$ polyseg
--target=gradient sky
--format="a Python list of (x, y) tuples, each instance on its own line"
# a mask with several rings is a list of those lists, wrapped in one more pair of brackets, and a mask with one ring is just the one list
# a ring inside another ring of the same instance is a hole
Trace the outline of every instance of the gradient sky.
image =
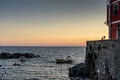
[(108, 28), (104, 23), (106, 20), (106, 0), (0, 0), (0, 46), (23, 46), (21, 45), (28, 46), (66, 46), (74, 46), (85, 45), (86, 40), (96, 40), (101, 39), (102, 35), (108, 36)]

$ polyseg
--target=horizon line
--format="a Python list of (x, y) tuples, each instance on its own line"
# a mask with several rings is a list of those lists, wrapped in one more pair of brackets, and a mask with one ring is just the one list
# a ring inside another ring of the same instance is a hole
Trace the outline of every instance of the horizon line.
[(47, 45), (43, 46), (33, 45), (16, 45), (18, 46), (14, 45), (2, 45), (4, 46), (0, 46), (1, 47), (86, 47), (82, 45), (77, 46), (79, 45), (68, 45), (70, 46), (66, 45), (56, 45), (58, 46), (54, 45)]

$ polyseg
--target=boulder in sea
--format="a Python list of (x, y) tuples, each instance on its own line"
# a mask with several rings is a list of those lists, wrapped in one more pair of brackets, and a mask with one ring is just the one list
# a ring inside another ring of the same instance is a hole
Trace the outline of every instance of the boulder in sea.
[(79, 64), (71, 68), (69, 68), (69, 76), (71, 79), (72, 80), (91, 80), (90, 77), (90, 71), (86, 66), (86, 64), (82, 63), (80, 64)]
[(13, 66), (22, 66), (20, 64), (16, 63), (14, 63)]
[(31, 53), (13, 53), (13, 54), (5, 52), (2, 52), (0, 55), (0, 59), (7, 59), (20, 58), (22, 56), (24, 56), (26, 58), (34, 58), (41, 57), (39, 55), (35, 55)]
[(2, 59), (11, 57), (10, 56), (10, 53), (4, 52), (3, 51), (0, 55), (1, 60)]

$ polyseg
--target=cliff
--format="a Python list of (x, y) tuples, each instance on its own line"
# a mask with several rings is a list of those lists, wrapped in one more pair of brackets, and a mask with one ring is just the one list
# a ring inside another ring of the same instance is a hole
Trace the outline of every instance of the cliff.
[[(86, 52), (85, 63), (83, 64), (79, 64), (79, 66), (77, 65), (69, 69), (69, 77), (71, 77), (71, 78), (71, 80), (75, 80), (73, 79), (72, 78), (78, 77), (80, 78), (82, 77), (84, 80), (86, 80), (85, 78), (88, 78), (92, 80), (119, 80), (120, 78), (120, 42), (116, 40), (100, 40), (98, 41), (87, 41)], [(83, 77), (83, 73), (84, 75), (84, 79)]]

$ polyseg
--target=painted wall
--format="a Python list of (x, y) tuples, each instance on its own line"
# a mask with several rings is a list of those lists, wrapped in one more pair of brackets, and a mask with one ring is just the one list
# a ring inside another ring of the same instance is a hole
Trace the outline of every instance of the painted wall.
[[(118, 38), (118, 26), (120, 23), (120, 1), (118, 0), (111, 0), (110, 5), (107, 5), (107, 23), (110, 25), (108, 25), (110, 29), (109, 30), (109, 38), (113, 40), (119, 39)], [(113, 11), (114, 13), (114, 5), (118, 5), (118, 14), (116, 15), (114, 15)]]

